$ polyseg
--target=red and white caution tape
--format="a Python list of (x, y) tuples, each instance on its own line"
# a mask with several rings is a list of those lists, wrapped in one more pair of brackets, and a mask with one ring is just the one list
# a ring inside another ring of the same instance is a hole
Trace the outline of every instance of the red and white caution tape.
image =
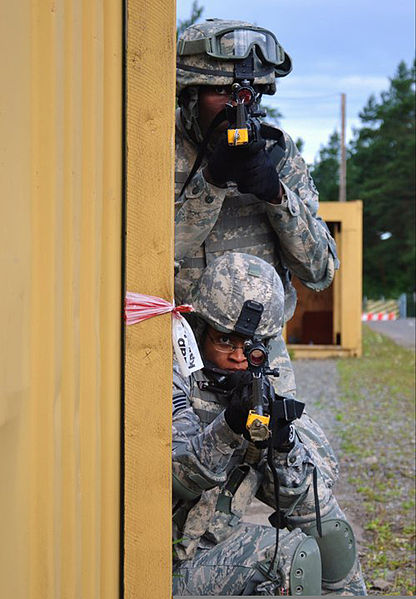
[(382, 312), (378, 313), (364, 313), (363, 312), (361, 321), (388, 321), (395, 320), (398, 318), (397, 317), (396, 313), (392, 312), (388, 313)]
[(181, 315), (181, 313), (192, 312), (194, 307), (187, 304), (175, 306), (174, 302), (170, 303), (162, 298), (137, 293), (127, 292), (125, 300), (125, 312), (124, 317), (127, 325), (133, 325), (154, 316), (172, 312), (172, 338), (173, 346), (176, 358), (183, 376), (190, 376), (191, 373), (203, 368), (203, 364), (193, 332), (189, 324)]
[(193, 306), (186, 304), (175, 307), (175, 302), (171, 303), (159, 297), (151, 296), (137, 293), (127, 292), (125, 300), (125, 319), (127, 325), (132, 325), (157, 315), (171, 312), (176, 315), (182, 312), (193, 312)]

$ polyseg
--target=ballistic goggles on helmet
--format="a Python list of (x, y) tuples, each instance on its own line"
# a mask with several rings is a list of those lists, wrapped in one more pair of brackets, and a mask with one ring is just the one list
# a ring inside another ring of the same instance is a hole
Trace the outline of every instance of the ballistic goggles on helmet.
[(227, 28), (202, 39), (192, 40), (179, 40), (177, 51), (179, 56), (186, 56), (200, 54), (204, 53), (214, 58), (224, 60), (235, 60), (247, 58), (251, 51), (254, 47), (263, 61), (276, 67), (282, 64), (285, 59), (285, 53), (273, 33), (263, 28), (256, 27), (240, 26), (242, 27)]

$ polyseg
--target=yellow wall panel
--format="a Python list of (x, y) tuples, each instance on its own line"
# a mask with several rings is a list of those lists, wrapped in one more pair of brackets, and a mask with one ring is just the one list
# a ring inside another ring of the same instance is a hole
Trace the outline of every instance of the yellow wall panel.
[[(30, 177), (21, 176), (30, 165), (30, 147), (27, 143), (27, 132), (30, 127), (30, 64), (28, 57), (27, 44), (12, 43), (10, 32), (18, 20), (20, 30), (19, 41), (30, 37), (30, 20), (29, 3), (24, 1), (18, 6), (12, 6), (3, 2), (0, 23), (1, 72), (0, 117), (0, 270), (1, 274), (0, 317), (0, 510), (0, 597), (27, 597), (27, 579), (17, 574), (17, 564), (27, 573), (27, 562), (25, 551), (27, 540), (27, 521), (21, 519), (28, 490), (27, 478), (21, 475), (27, 468), (23, 457), (26, 447), (25, 431), (27, 426), (26, 411), (28, 390), (30, 385), (29, 337), (30, 285), (30, 213), (27, 199), (30, 194)], [(20, 76), (19, 93), (15, 93), (17, 72)], [(16, 44), (15, 53), (9, 50)]]
[[(173, 213), (175, 58), (175, 3), (163, 0), (127, 0), (127, 217), (126, 282), (128, 291), (160, 296), (172, 302), (173, 296)], [(146, 599), (150, 596), (160, 599), (171, 597), (171, 482), (170, 475), (171, 453), (171, 386), (172, 366), (171, 343), (171, 315), (163, 315), (129, 327), (126, 334), (125, 452), (125, 537), (124, 582), (126, 599)]]
[(121, 126), (122, 95), (122, 4), (106, 1), (59, 0), (55, 2), (24, 1), (17, 3), (2, 2), (1, 41), (4, 56), (0, 115), (1, 145), (1, 270), (4, 289), (1, 298), (0, 488), (1, 549), (0, 570), (0, 597), (61, 598), (118, 597), (119, 572), (120, 315), (121, 275), (122, 151)]

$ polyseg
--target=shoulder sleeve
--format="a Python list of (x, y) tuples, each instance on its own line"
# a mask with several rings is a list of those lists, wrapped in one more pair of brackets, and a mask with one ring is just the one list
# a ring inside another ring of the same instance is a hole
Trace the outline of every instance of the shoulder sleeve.
[(190, 379), (183, 377), (180, 371), (179, 366), (176, 360), (174, 358), (173, 365), (173, 377), (172, 400), (172, 404), (173, 415), (180, 411), (189, 407), (190, 387)]
[(219, 188), (207, 182), (203, 176), (202, 167), (198, 169), (182, 194), (181, 190), (192, 168), (197, 153), (195, 148), (190, 141), (186, 140), (177, 120), (175, 147), (175, 260), (180, 264), (181, 260), (191, 256), (203, 243), (215, 225), (225, 197), (226, 189)]
[(174, 370), (173, 429), (172, 435), (174, 492), (178, 498), (185, 499), (199, 496), (204, 490), (215, 487), (226, 480), (227, 469), (235, 449), (243, 443), (243, 437), (234, 433), (229, 427), (225, 420), (223, 412), (218, 415), (213, 422), (204, 427), (192, 407), (190, 399), (192, 380), (184, 380), (178, 371)]
[(284, 191), (283, 198), (281, 204), (267, 204), (267, 212), (269, 220), (279, 239), (279, 244), (284, 262), (291, 272), (297, 276), (305, 285), (318, 291), (325, 288), (331, 284), (335, 270), (339, 265), (334, 242), (326, 225), (322, 219), (317, 216), (319, 203), (317, 191), (307, 166), (292, 139), (285, 132), (285, 157), (277, 164), (277, 169)]
[(226, 189), (219, 188), (205, 181), (201, 167), (196, 173), (181, 196), (178, 198), (175, 219), (175, 259), (179, 262), (185, 258), (191, 256), (205, 240), (216, 223), (225, 198)]

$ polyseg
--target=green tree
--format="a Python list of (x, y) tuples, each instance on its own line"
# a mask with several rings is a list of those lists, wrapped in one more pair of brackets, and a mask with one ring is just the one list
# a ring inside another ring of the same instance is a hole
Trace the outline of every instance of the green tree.
[(394, 77), (390, 79), (389, 91), (382, 92), (378, 102), (374, 95), (370, 97), (360, 116), (363, 126), (356, 131), (354, 140), (351, 146), (348, 164), (348, 182), (347, 189), (348, 199), (362, 198), (364, 207), (364, 294), (370, 297), (384, 296), (395, 297), (404, 292), (414, 291), (415, 242), (415, 65), (411, 68), (401, 61)]
[(187, 27), (191, 26), (194, 23), (201, 17), (204, 10), (204, 7), (199, 4), (198, 0), (194, 0), (191, 9), (191, 13), (188, 19), (182, 20), (177, 21), (177, 37), (179, 37)]
[(304, 148), (304, 143), (305, 143), (303, 139), (299, 137), (295, 140), (295, 143), (300, 153), (302, 153)]
[(275, 125), (279, 125), (280, 120), (283, 116), (279, 109), (263, 103), (264, 102), (261, 102), (260, 107), (260, 109), (266, 111), (266, 115), (265, 119), (266, 121), (274, 123)]
[(339, 192), (339, 168), (340, 146), (340, 136), (335, 130), (329, 138), (328, 145), (320, 147), (318, 158), (312, 166), (311, 173), (315, 183), (320, 193), (320, 197), (321, 201), (337, 201)]

